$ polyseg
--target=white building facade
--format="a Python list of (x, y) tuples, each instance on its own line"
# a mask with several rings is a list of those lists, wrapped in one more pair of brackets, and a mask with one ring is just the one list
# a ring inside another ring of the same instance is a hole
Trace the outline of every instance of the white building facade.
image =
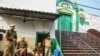
[(87, 24), (85, 25), (80, 25), (80, 30), (78, 31), (83, 32), (85, 32), (89, 29), (95, 29), (99, 31), (100, 31), (100, 25), (99, 27), (100, 23), (99, 20), (100, 22), (100, 16), (98, 16), (91, 14), (85, 13), (85, 21), (88, 22), (88, 26)]

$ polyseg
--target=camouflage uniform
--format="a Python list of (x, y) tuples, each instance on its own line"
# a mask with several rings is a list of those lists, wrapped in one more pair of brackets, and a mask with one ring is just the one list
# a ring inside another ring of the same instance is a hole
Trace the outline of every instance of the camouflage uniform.
[(7, 41), (6, 40), (6, 45), (4, 51), (4, 56), (14, 56), (14, 54), (15, 42), (12, 40), (15, 39), (17, 40), (17, 36), (16, 32), (11, 30), (7, 30), (5, 33), (5, 37)]
[(16, 55), (18, 56), (22, 56), (25, 50), (27, 49), (28, 45), (26, 41), (19, 41), (18, 44), (18, 49), (16, 51)]

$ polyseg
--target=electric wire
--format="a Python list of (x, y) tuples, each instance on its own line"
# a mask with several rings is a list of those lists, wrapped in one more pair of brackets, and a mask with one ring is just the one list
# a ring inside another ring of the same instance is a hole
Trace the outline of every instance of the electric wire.
[[(98, 8), (90, 6), (77, 3), (77, 5), (82, 6), (88, 8), (95, 9), (96, 10), (100, 10), (100, 8)], [(74, 4), (74, 2), (66, 1), (73, 4)]]

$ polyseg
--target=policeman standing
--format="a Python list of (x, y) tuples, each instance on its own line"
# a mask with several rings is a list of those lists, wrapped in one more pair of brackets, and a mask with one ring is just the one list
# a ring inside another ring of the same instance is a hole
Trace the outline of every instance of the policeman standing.
[(11, 24), (10, 27), (10, 29), (8, 30), (6, 30), (5, 35), (6, 41), (6, 45), (4, 51), (4, 56), (14, 56), (14, 51), (16, 43), (17, 38), (17, 34), (15, 30), (14, 31), (15, 27), (15, 24)]
[(46, 36), (46, 40), (45, 38), (43, 44), (45, 48), (44, 51), (45, 49), (45, 56), (51, 56), (51, 43), (52, 45), (51, 40), (49, 35), (47, 38)]

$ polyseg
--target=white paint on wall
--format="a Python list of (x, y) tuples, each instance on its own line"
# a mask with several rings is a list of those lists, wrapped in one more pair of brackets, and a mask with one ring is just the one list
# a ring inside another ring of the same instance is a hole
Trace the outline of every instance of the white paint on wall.
[(55, 23), (55, 30), (59, 29), (58, 28), (58, 20), (56, 18)]
[(88, 23), (89, 21), (89, 25), (86, 25), (80, 26), (80, 32), (85, 32), (89, 29), (98, 29), (96, 30), (100, 31), (100, 25), (99, 27), (100, 23), (99, 20), (100, 22), (100, 16), (98, 16), (90, 14), (85, 13), (85, 19)]
[(6, 29), (9, 29), (9, 24), (14, 23), (16, 26), (15, 30), (17, 31), (18, 36), (32, 37), (36, 37), (36, 32), (48, 32), (52, 33), (51, 36), (51, 37), (54, 36), (54, 22), (53, 21), (43, 20), (36, 20), (24, 23), (23, 22), (21, 19), (22, 18), (16, 18), (12, 16), (2, 15), (0, 15), (0, 28), (8, 30)]
[(73, 14), (72, 15), (72, 23), (71, 21), (72, 25), (72, 31), (76, 31), (76, 14), (75, 10), (72, 10)]

